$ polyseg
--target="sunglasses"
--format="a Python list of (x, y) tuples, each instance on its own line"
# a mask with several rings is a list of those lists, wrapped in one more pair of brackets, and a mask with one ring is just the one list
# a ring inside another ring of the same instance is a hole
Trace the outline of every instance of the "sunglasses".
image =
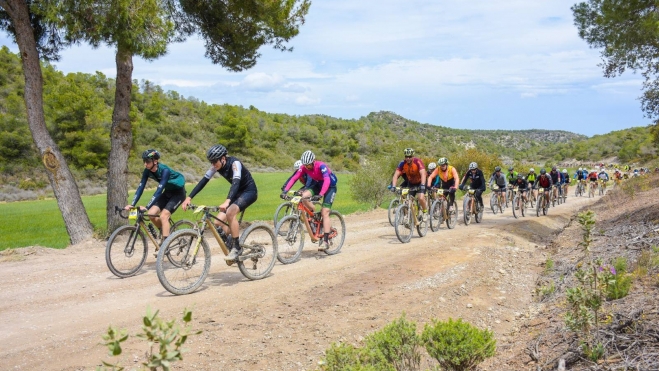
[(214, 165), (221, 160), (219, 159), (214, 160), (210, 161), (211, 164)]
[(414, 157), (412, 156), (405, 156), (406, 159), (410, 159)]

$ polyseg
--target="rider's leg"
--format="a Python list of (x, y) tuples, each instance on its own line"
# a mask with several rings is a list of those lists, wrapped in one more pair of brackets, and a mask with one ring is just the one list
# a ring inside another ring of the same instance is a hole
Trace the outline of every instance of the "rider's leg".
[(168, 209), (164, 209), (160, 212), (160, 216), (161, 232), (162, 238), (164, 239), (170, 235), (170, 227), (171, 229), (170, 221), (171, 213)]
[(427, 201), (426, 203), (425, 193), (421, 192), (420, 191), (417, 195), (422, 209), (425, 214), (428, 210)]
[[(161, 215), (161, 217), (155, 216), (149, 216), (149, 217), (151, 221), (156, 227), (157, 228), (162, 231), (163, 224), (160, 218), (165, 216)], [(160, 206), (154, 205), (148, 210), (148, 215), (159, 215), (161, 212)], [(169, 227), (168, 225), (167, 236), (169, 233)]]

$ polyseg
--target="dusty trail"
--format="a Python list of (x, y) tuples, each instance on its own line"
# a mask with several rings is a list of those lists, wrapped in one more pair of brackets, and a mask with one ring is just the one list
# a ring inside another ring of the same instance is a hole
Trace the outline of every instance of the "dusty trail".
[[(5, 321), (0, 330), (0, 357), (6, 370), (90, 370), (108, 358), (100, 337), (110, 324), (137, 333), (147, 306), (159, 309), (164, 319), (176, 318), (184, 307), (193, 307), (193, 327), (204, 332), (189, 339), (184, 360), (176, 369), (287, 370), (312, 370), (331, 343), (338, 341), (356, 342), (401, 315), (403, 311), (421, 326), (434, 318), (461, 317), (478, 326), (491, 328), (497, 337), (499, 352), (506, 352), (514, 343), (519, 321), (527, 314), (539, 266), (546, 258), (539, 248), (564, 226), (578, 209), (597, 199), (571, 197), (566, 204), (550, 209), (548, 216), (514, 219), (509, 208), (500, 216), (486, 211), (483, 222), (466, 226), (461, 222), (452, 230), (443, 229), (405, 244), (399, 243), (384, 210), (346, 216), (347, 232), (345, 244), (340, 254), (331, 257), (315, 251), (315, 246), (307, 242), (301, 260), (291, 265), (276, 264), (270, 277), (259, 281), (249, 281), (234, 267), (227, 267), (214, 245), (211, 271), (202, 289), (191, 295), (173, 296), (163, 289), (155, 274), (155, 258), (150, 254), (145, 267), (136, 277), (116, 279), (105, 266), (104, 242), (93, 241), (63, 250), (29, 248), (3, 255), (0, 264), (0, 315)], [(124, 350), (123, 365), (136, 368), (146, 349), (141, 341), (129, 340)]]

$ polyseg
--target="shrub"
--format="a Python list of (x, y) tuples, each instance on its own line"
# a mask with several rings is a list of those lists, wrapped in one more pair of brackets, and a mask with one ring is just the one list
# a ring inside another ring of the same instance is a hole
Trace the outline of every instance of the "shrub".
[(325, 371), (394, 371), (393, 366), (386, 362), (383, 358), (381, 353), (377, 352), (371, 352), (367, 349), (356, 348), (352, 345), (339, 343), (340, 344), (333, 343), (325, 353), (325, 357), (321, 362), (320, 370)]
[(432, 326), (426, 325), (422, 334), (422, 338), (428, 354), (437, 360), (442, 368), (458, 371), (471, 370), (477, 365), (487, 358), (495, 355), (496, 342), (491, 331), (479, 329), (470, 324), (459, 319), (455, 321), (449, 318), (448, 322), (434, 321)]
[(392, 158), (378, 158), (365, 163), (357, 173), (352, 178), (349, 186), (351, 195), (354, 200), (362, 202), (368, 202), (373, 209), (381, 205), (386, 195), (389, 194), (387, 187), (390, 183), (397, 164)]
[(627, 274), (627, 262), (625, 258), (619, 257), (614, 262), (612, 266), (602, 267), (600, 268), (604, 271), (603, 277), (606, 283), (606, 295), (607, 299), (612, 300), (619, 299), (627, 296), (630, 288), (631, 287), (632, 277)]
[(367, 337), (366, 342), (366, 348), (373, 352), (380, 352), (386, 361), (392, 365), (397, 371), (410, 370), (415, 370), (419, 368), (421, 356), (419, 351), (421, 340), (416, 331), (416, 323), (407, 321), (404, 312), (401, 317), (388, 325), (381, 330)]

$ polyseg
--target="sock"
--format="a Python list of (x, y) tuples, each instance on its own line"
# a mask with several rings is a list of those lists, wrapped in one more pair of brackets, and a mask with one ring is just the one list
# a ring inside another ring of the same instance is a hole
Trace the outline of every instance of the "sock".
[(329, 233), (324, 233), (324, 241), (327, 242), (328, 242), (329, 237)]

